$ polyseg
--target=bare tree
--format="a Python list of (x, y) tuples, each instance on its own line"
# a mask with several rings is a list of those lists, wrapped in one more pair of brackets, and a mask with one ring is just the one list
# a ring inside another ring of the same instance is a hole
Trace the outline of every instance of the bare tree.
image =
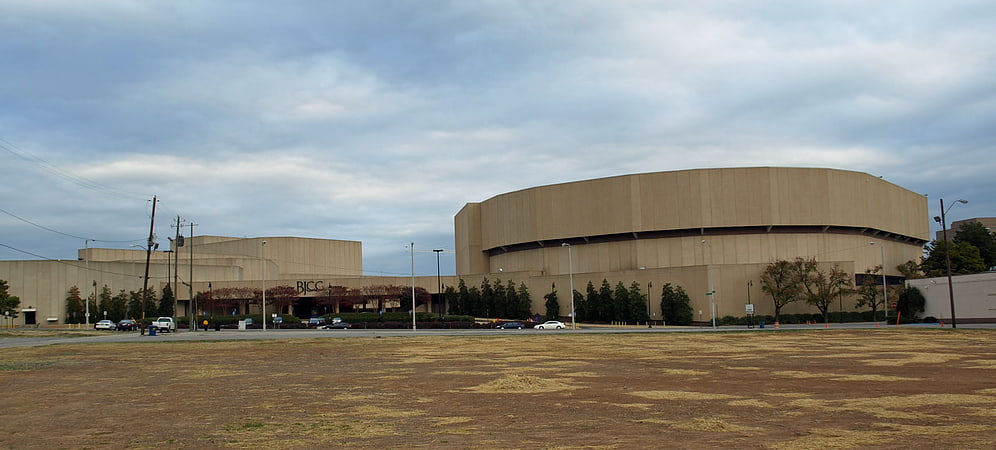
[(799, 284), (794, 274), (793, 265), (791, 262), (784, 260), (777, 260), (767, 266), (761, 276), (761, 283), (762, 291), (767, 293), (771, 296), (774, 303), (775, 317), (775, 322), (779, 322), (781, 309), (788, 304), (797, 301), (801, 298), (799, 294)]
[(796, 258), (792, 266), (794, 270), (797, 283), (801, 287), (800, 292), (806, 303), (815, 306), (823, 316), (825, 324), (829, 321), (829, 309), (835, 298), (850, 292), (851, 280), (847, 274), (836, 263), (827, 271), (821, 270), (820, 264), (813, 258), (808, 259)]

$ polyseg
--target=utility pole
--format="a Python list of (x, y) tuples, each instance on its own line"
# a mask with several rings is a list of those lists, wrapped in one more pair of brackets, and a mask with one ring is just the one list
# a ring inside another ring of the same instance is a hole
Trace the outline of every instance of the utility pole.
[(194, 330), (196, 317), (195, 315), (196, 307), (193, 291), (193, 246), (194, 226), (199, 225), (192, 222), (190, 224), (190, 242), (189, 247), (190, 251), (189, 256), (190, 261), (189, 284), (189, 300), (188, 304), (190, 311), (190, 323), (188, 327), (189, 330)]
[(150, 223), (150, 230), (146, 248), (147, 254), (144, 279), (143, 282), (143, 289), (141, 313), (141, 319), (140, 328), (143, 335), (144, 333), (146, 314), (146, 304), (148, 300), (148, 292), (149, 270), (151, 259), (151, 253), (153, 249), (154, 241), (154, 230), (155, 214), (157, 201), (157, 197), (154, 195), (152, 202), (152, 211)]

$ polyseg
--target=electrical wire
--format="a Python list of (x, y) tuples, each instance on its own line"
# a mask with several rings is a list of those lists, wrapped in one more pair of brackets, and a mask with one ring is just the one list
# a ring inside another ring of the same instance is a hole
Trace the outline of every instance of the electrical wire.
[(0, 138), (0, 148), (18, 157), (23, 160), (33, 164), (50, 173), (57, 177), (62, 178), (82, 187), (97, 191), (115, 195), (120, 197), (132, 199), (146, 199), (146, 196), (141, 196), (119, 190), (114, 188), (73, 174), (50, 163), (44, 159), (19, 148), (11, 142), (4, 139)]

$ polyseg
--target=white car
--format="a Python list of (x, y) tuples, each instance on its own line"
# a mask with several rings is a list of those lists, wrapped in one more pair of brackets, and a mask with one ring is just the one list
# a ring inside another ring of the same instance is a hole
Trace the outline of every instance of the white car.
[(113, 321), (109, 320), (101, 320), (95, 324), (94, 328), (98, 330), (116, 330), (116, 325)]
[(543, 323), (533, 327), (536, 329), (563, 329), (567, 327), (563, 322), (557, 321), (547, 321)]

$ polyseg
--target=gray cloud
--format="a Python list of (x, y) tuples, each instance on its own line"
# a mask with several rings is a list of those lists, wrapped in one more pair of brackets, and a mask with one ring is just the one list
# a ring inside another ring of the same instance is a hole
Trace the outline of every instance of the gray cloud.
[[(68, 234), (114, 240), (141, 238), (147, 228), (149, 196), (160, 195), (163, 217), (179, 214), (200, 223), (199, 233), (236, 235), (295, 235), (363, 241), (369, 273), (407, 273), (409, 260), (404, 245), (452, 247), (452, 216), (467, 202), (526, 187), (626, 173), (704, 167), (787, 165), (831, 167), (866, 171), (932, 197), (971, 199), (957, 210), (958, 217), (993, 216), (993, 146), (996, 7), (984, 1), (878, 3), (856, 2), (511, 2), (232, 2), (0, 2), (0, 137), (9, 149), (0, 151), (0, 207)], [(5, 244), (50, 257), (74, 257), (78, 241), (0, 215)], [(0, 259), (26, 257), (0, 248)]]

